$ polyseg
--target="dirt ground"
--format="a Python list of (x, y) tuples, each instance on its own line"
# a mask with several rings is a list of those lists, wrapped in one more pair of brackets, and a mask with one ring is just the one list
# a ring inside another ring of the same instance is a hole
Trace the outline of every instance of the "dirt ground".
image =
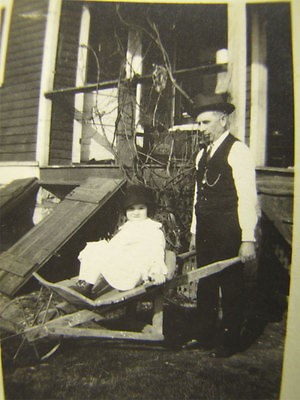
[[(183, 349), (182, 345), (192, 334), (192, 324), (195, 309), (182, 304), (166, 302), (164, 312), (164, 328), (167, 339), (165, 343), (150, 344), (112, 340), (64, 339), (56, 352), (45, 361), (37, 361), (32, 347), (23, 346), (16, 360), (11, 359), (18, 345), (13, 342), (21, 339), (4, 340), (2, 344), (4, 379), (6, 400), (28, 399), (33, 400), (72, 399), (157, 400), (161, 399), (172, 400), (194, 399), (205, 400), (221, 400), (254, 399), (270, 400), (279, 398), (285, 334), (285, 315), (275, 321), (254, 317), (249, 320), (244, 332), (244, 350), (226, 359), (210, 359), (208, 352), (197, 349), (191, 350)], [(147, 319), (147, 309), (141, 317)]]

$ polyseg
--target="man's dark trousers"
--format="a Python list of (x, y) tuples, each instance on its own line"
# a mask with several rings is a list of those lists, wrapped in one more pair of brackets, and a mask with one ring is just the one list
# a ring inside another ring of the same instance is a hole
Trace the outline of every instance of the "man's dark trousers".
[[(241, 326), (243, 321), (244, 295), (243, 264), (239, 263), (226, 269), (220, 273), (199, 280), (197, 292), (197, 304), (199, 341), (205, 345), (210, 346), (223, 346), (234, 350), (238, 345)], [(241, 231), (238, 222), (237, 211), (217, 212), (211, 212), (204, 215), (198, 215), (196, 238), (197, 260), (198, 267), (204, 266), (213, 262), (235, 257), (237, 257), (241, 242)], [(221, 299), (219, 296), (221, 291)], [(222, 314), (219, 313), (220, 309)]]

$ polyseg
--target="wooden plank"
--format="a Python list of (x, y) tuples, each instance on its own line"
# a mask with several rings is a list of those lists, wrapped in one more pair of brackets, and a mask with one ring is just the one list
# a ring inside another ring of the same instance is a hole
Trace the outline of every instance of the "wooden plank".
[(30, 65), (30, 58), (33, 57), (33, 65), (38, 58), (42, 56), (42, 53), (43, 35), (42, 33), (40, 40), (38, 41), (35, 40), (35, 37), (28, 42), (16, 43), (10, 52), (8, 57), (9, 65), (16, 66), (20, 63)]
[[(200, 279), (219, 272), (239, 262), (240, 258), (236, 257), (235, 258), (219, 261), (197, 269), (188, 272), (182, 275), (177, 276), (163, 284), (158, 286), (149, 284), (144, 284), (127, 291), (120, 291), (113, 289), (107, 293), (104, 294), (94, 300), (88, 298), (74, 290), (70, 287), (76, 282), (76, 277), (63, 281), (55, 283), (47, 281), (38, 274), (34, 273), (35, 278), (43, 285), (54, 291), (72, 304), (83, 307), (99, 308), (107, 306), (111, 306), (147, 296), (156, 296), (158, 291), (160, 292), (163, 289), (168, 289), (177, 287)], [(162, 315), (158, 314), (157, 318), (160, 319)], [(161, 307), (158, 303), (159, 309)], [(158, 320), (158, 326), (160, 323)]]
[[(13, 29), (10, 31), (14, 32), (14, 36), (11, 38), (13, 43), (15, 41), (16, 37), (24, 32), (25, 33), (33, 39), (34, 39), (35, 35), (40, 31), (45, 30), (45, 21), (42, 19), (37, 20), (33, 22), (32, 19), (26, 18), (27, 19), (23, 18), (24, 19), (18, 18), (19, 19), (14, 18), (12, 22)], [(29, 38), (26, 39), (29, 40)]]
[(62, 150), (53, 149), (53, 154), (50, 155), (50, 159), (49, 164), (52, 165), (70, 165), (71, 163), (71, 156), (70, 152)]
[(33, 34), (35, 39), (39, 40), (43, 40), (44, 36), (44, 30), (41, 30), (41, 26), (36, 25), (32, 26), (31, 25), (31, 30), (29, 25), (27, 28), (26, 26), (20, 29), (12, 30), (10, 34), (10, 40), (12, 44), (30, 43), (30, 41), (32, 41)]
[[(71, 137), (69, 132), (64, 132), (59, 129), (55, 128), (57, 129), (53, 129), (53, 138), (51, 138), (51, 141), (53, 144), (58, 143), (60, 144), (60, 147), (57, 148), (61, 148), (61, 145), (60, 141), (65, 142), (63, 141), (67, 141), (65, 140), (73, 142), (72, 141), (72, 137)], [(65, 125), (68, 127), (69, 125), (69, 123)], [(62, 135), (60, 136), (59, 137), (59, 132)], [(62, 125), (61, 125), (62, 127), (64, 126)]]
[(192, 282), (220, 272), (227, 268), (240, 262), (240, 258), (238, 256), (233, 258), (224, 260), (213, 263), (194, 270), (190, 271), (183, 275), (179, 275), (170, 281), (166, 283), (166, 288), (174, 288), (179, 286), (186, 285)]
[(35, 192), (37, 192), (39, 185), (37, 178), (26, 178), (24, 179), (18, 179), (11, 182), (11, 183), (0, 188), (0, 214), (1, 220), (16, 207), (20, 205), (24, 200), (24, 199), (30, 195), (34, 195)]
[(5, 207), (6, 203), (7, 203), (24, 192), (28, 186), (31, 186), (32, 182), (36, 182), (36, 178), (26, 178), (24, 179), (17, 179), (6, 185), (0, 188), (0, 207), (2, 211), (4, 206)]
[(56, 318), (45, 323), (46, 324), (38, 325), (25, 329), (24, 332), (28, 341), (32, 342), (40, 338), (49, 336), (49, 331), (52, 332), (54, 328), (59, 328), (68, 327), (72, 329), (77, 325), (83, 324), (83, 323), (92, 321), (102, 319), (99, 315), (92, 311), (86, 310), (82, 310), (66, 315)]
[(273, 176), (269, 174), (265, 175), (259, 175), (258, 173), (257, 180), (258, 193), (261, 194), (277, 195), (293, 197), (294, 191), (294, 177), (286, 175), (277, 175)]
[(10, 162), (15, 161), (19, 162), (24, 161), (35, 161), (35, 152), (31, 153), (17, 153), (13, 152), (15, 153), (11, 153), (1, 154), (0, 157), (0, 161), (8, 161)]
[(88, 298), (76, 291), (70, 287), (76, 283), (76, 277), (63, 281), (55, 283), (47, 281), (35, 272), (34, 277), (43, 285), (47, 287), (55, 292), (70, 303), (77, 306), (82, 307), (98, 308), (117, 305), (120, 303), (125, 303), (126, 301), (130, 301), (134, 298), (139, 298), (146, 295), (149, 292), (156, 291), (159, 286), (141, 285), (136, 287), (130, 290), (126, 291), (118, 291), (117, 289), (113, 289), (94, 300)]
[(97, 195), (99, 190), (102, 190), (102, 192), (107, 194), (103, 196), (103, 200), (105, 203), (105, 197), (110, 195), (109, 194), (109, 193), (111, 185), (110, 180), (106, 180), (103, 184), (101, 181), (100, 185), (97, 179), (93, 184), (86, 188), (82, 186), (80, 186), (72, 191), (69, 195), (66, 196), (66, 200), (67, 199), (74, 201), (79, 201), (93, 203), (97, 204), (99, 200), (99, 198)]
[(1, 154), (0, 157), (0, 161), (10, 161), (10, 162), (14, 161), (18, 162), (23, 161), (34, 161), (35, 159), (35, 153), (8, 153), (4, 154)]
[(67, 327), (52, 327), (51, 334), (59, 336), (63, 335), (65, 337), (96, 338), (117, 339), (121, 340), (125, 339), (129, 340), (150, 341), (163, 341), (165, 337), (161, 334), (154, 332), (147, 333), (130, 331), (121, 331), (105, 329), (85, 328), (72, 328), (65, 326)]
[(6, 118), (13, 114), (14, 116), (14, 118), (19, 118), (31, 116), (37, 112), (38, 104), (39, 103), (35, 100), (32, 104), (24, 107), (24, 109), (22, 105), (18, 107), (16, 106), (12, 106), (10, 110), (8, 109), (2, 109), (1, 112), (2, 117), (4, 118), (4, 114)]
[(37, 80), (40, 81), (41, 73), (41, 72), (40, 68), (37, 68), (35, 72), (17, 75), (15, 75), (13, 74), (6, 78), (11, 82), (12, 81), (15, 83), (13, 84), (18, 84), (24, 82), (24, 80), (28, 83), (28, 87), (30, 87), (33, 82)]
[[(32, 260), (24, 258), (18, 257), (13, 254), (6, 252), (5, 257), (5, 264), (2, 269), (4, 271), (10, 272), (22, 277), (26, 275), (27, 271), (31, 269), (33, 264)], [(0, 256), (0, 263), (1, 261), (1, 254)]]
[(37, 2), (33, 0), (28, 0), (24, 1), (15, 1), (14, 4), (14, 9), (15, 13), (14, 18), (19, 21), (24, 21), (32, 24), (32, 18), (29, 17), (33, 14), (33, 16), (38, 15), (41, 17), (39, 18), (34, 18), (34, 20), (36, 19), (39, 21), (44, 19), (45, 13), (47, 10), (47, 2), (44, 0)]
[(17, 143), (13, 144), (13, 143), (8, 144), (3, 144), (0, 149), (0, 154), (7, 153), (17, 153), (34, 152), (35, 150), (35, 142), (29, 142), (27, 143)]
[(81, 165), (77, 166), (66, 166), (58, 168), (48, 167), (40, 169), (40, 178), (44, 185), (56, 185), (54, 184), (64, 185), (73, 184), (74, 186), (79, 185), (85, 181), (89, 176), (93, 176), (109, 178), (120, 178), (122, 175), (120, 168), (115, 165), (106, 165), (102, 166), (92, 165)]
[[(73, 121), (73, 110), (70, 110), (70, 105), (64, 103), (58, 102), (59, 103), (54, 102), (52, 110), (52, 113), (55, 117), (51, 127), (51, 135), (50, 150), (49, 163), (53, 165), (54, 164), (66, 164), (71, 163), (72, 151), (72, 143)], [(61, 138), (65, 139), (70, 138), (68, 147), (65, 143), (60, 141)], [(61, 70), (62, 67), (60, 65), (59, 69)], [(60, 73), (58, 77), (56, 74), (56, 78), (59, 78)], [(75, 73), (74, 78), (75, 80)]]
[(163, 335), (163, 308), (164, 298), (162, 294), (158, 294), (154, 299), (153, 305), (154, 309), (154, 313), (152, 321), (152, 333), (156, 333), (162, 335)]
[(29, 125), (37, 122), (37, 110), (34, 111), (31, 116), (23, 117), (22, 116), (3, 121), (3, 122), (2, 126), (8, 128), (19, 127), (24, 125), (25, 124)]
[[(43, 28), (45, 24), (44, 19), (41, 14), (41, 18), (34, 18), (26, 17), (26, 13), (28, 16), (28, 13), (18, 12), (17, 13), (15, 9), (13, 16), (12, 24), (13, 22), (13, 27), (12, 31), (23, 32), (23, 30), (27, 32), (31, 32), (33, 34), (37, 31), (37, 27), (38, 28), (42, 29)], [(46, 14), (47, 10), (43, 11), (37, 10), (32, 9), (30, 13), (29, 11), (29, 17), (31, 13), (33, 13)]]
[(10, 144), (29, 143), (34, 143), (36, 142), (36, 138), (34, 134), (26, 134), (22, 135), (18, 134), (20, 135), (12, 135), (4, 136), (0, 136), (0, 144), (3, 145)]
[(32, 328), (29, 328), (24, 331), (24, 334), (29, 341), (33, 341), (43, 337), (54, 336), (74, 337), (85, 338), (96, 338), (137, 340), (144, 341), (163, 341), (164, 337), (162, 334), (154, 332), (147, 333), (135, 331), (128, 331), (114, 330), (106, 329), (102, 327), (96, 328), (74, 327), (70, 327), (67, 321), (64, 322), (64, 324), (59, 323), (59, 325), (57, 320), (53, 320), (41, 326), (37, 326)]
[[(95, 308), (95, 301), (84, 296), (78, 292), (71, 289), (70, 286), (74, 285), (77, 279), (72, 279), (63, 281), (56, 283), (50, 282), (44, 279), (38, 274), (36, 272), (32, 274), (42, 285), (52, 290), (59, 295), (69, 303), (78, 307), (89, 308)], [(108, 303), (111, 304), (111, 301)]]
[[(79, 225), (82, 220), (86, 220), (95, 207), (88, 203), (79, 204), (79, 203), (64, 201), (56, 207), (53, 213), (49, 214), (42, 222), (33, 228), (11, 248), (4, 253), (0, 255), (0, 272), (2, 270), (13, 273), (20, 276), (25, 276), (28, 272), (41, 262), (40, 260), (48, 259), (48, 255), (53, 253), (63, 240), (64, 236), (70, 232), (74, 225)], [(45, 239), (45, 226), (46, 224), (48, 234)], [(14, 258), (21, 261), (14, 264)], [(62, 219), (64, 221), (63, 228), (61, 228)], [(24, 259), (24, 266), (21, 264)], [(31, 260), (31, 267), (30, 262), (25, 260)]]
[(263, 194), (259, 196), (261, 208), (268, 218), (274, 225), (278, 231), (290, 246), (292, 246), (293, 222), (293, 198), (289, 197), (279, 196), (275, 196)]
[[(70, 79), (70, 73), (73, 74), (74, 72), (73, 67), (72, 69), (72, 64), (68, 65), (64, 65), (64, 67), (61, 72), (56, 81), (56, 85), (58, 84), (62, 85), (69, 81)], [(69, 60), (73, 62), (73, 63), (77, 61), (76, 60), (75, 54), (70, 54), (70, 57), (67, 59)], [(74, 84), (73, 80), (70, 81)], [(74, 50), (75, 52), (75, 49)]]
[[(77, 196), (76, 190), (71, 194), (67, 198), (57, 205), (56, 209), (37, 225), (33, 228), (8, 250), (0, 255), (0, 291), (9, 296), (13, 295), (30, 277), (31, 273), (35, 271), (43, 265), (89, 220), (109, 199), (115, 193), (121, 188), (125, 181), (121, 179), (89, 178), (79, 189), (78, 201), (74, 198)], [(83, 194), (85, 189), (89, 195)]]
[(30, 135), (34, 135), (36, 138), (36, 124), (30, 124), (22, 126), (14, 127), (7, 128), (9, 127), (2, 127), (0, 124), (1, 128), (1, 135), (4, 137), (9, 137), (10, 135), (15, 136)]
[[(60, 33), (64, 40), (61, 43), (61, 51), (56, 60), (56, 72), (55, 76), (54, 87), (59, 87), (67, 85), (67, 86), (75, 84), (76, 74), (76, 68), (78, 48), (79, 29), (82, 10), (81, 6), (74, 8), (74, 3), (72, 8), (68, 8), (68, 2), (63, 2), (62, 7), (60, 29)], [(68, 69), (67, 75), (64, 73)]]
[[(39, 258), (44, 248), (55, 247), (61, 241), (61, 237), (65, 237), (66, 232), (86, 218), (95, 207), (93, 203), (87, 203), (73, 202), (64, 200), (56, 206), (55, 212), (52, 213), (47, 216), (29, 232), (15, 244), (11, 250), (12, 253), (20, 257), (27, 257)], [(47, 243), (45, 243), (45, 238), (42, 237), (44, 230), (46, 225), (48, 233)], [(62, 228), (60, 222), (65, 219), (63, 229), (58, 230), (58, 227)], [(33, 248), (35, 245), (37, 249)], [(40, 244), (42, 247), (38, 247)]]
[(18, 11), (18, 16), (24, 13), (28, 12), (30, 13), (34, 11), (37, 12), (46, 12), (47, 10), (47, 1), (43, 0), (37, 3), (35, 0), (27, 0), (26, 2), (22, 1), (16, 1), (14, 7), (15, 11)]
[(54, 150), (55, 149), (59, 149), (63, 147), (70, 148), (68, 147), (72, 145), (72, 138), (70, 138), (67, 134), (66, 137), (61, 138), (63, 139), (56, 138), (51, 140), (51, 144)]
[(23, 79), (27, 76), (36, 76), (37, 74), (41, 74), (42, 53), (38, 55), (34, 57), (33, 56), (32, 64), (30, 64), (30, 60), (25, 60), (21, 62), (16, 62), (14, 66), (12, 66), (13, 70), (13, 75), (16, 76), (21, 77), (23, 74)]
[[(40, 54), (32, 54), (32, 65), (31, 62), (31, 58), (22, 57), (17, 59), (13, 63), (9, 62), (10, 68), (8, 72), (8, 78), (11, 79), (14, 77), (19, 79), (19, 80), (23, 77), (27, 76), (32, 75), (38, 71), (42, 72), (41, 71), (42, 55), (42, 53), (38, 53)], [(29, 77), (28, 79), (21, 81), (24, 82), (29, 82)], [(14, 57), (20, 56), (20, 54), (16, 53), (18, 54)]]
[(24, 82), (16, 84), (13, 80), (8, 86), (1, 88), (1, 97), (5, 96), (9, 97), (9, 100), (20, 100), (20, 96), (25, 99), (36, 97), (39, 97), (39, 93), (40, 83), (39, 81), (31, 81), (29, 86), (27, 81), (25, 85)]
[[(64, 240), (64, 235), (68, 236), (74, 225), (79, 225), (82, 220), (86, 220), (94, 208), (92, 204), (82, 204), (76, 203), (70, 204), (74, 207), (69, 206), (68, 202), (64, 202), (63, 207), (58, 207), (52, 214), (52, 218), (47, 218), (44, 224), (39, 224), (30, 231), (6, 252), (0, 255), (0, 266), (1, 270), (13, 273), (19, 276), (25, 276), (33, 269), (41, 263), (46, 262)], [(52, 235), (45, 239), (45, 223), (47, 227), (47, 231)], [(63, 229), (58, 229), (63, 219), (65, 220)], [(17, 262), (13, 261), (17, 258)]]
[(12, 112), (12, 110), (17, 110), (21, 108), (25, 110), (34, 106), (37, 106), (38, 102), (38, 98), (37, 96), (35, 97), (31, 97), (27, 99), (21, 99), (21, 100), (17, 98), (8, 102), (4, 104), (1, 104), (1, 113), (4, 111), (8, 111), (8, 110)]

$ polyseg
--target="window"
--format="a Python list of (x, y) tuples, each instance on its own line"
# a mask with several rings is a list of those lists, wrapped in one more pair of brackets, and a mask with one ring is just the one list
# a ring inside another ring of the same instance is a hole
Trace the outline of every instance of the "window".
[[(122, 120), (117, 133), (130, 137), (133, 132), (136, 136), (136, 149), (141, 148), (141, 154), (150, 153), (161, 153), (162, 159), (168, 157), (175, 136), (180, 142), (173, 145), (181, 153), (187, 154), (187, 150), (181, 143), (189, 143), (195, 136), (189, 132), (195, 129), (189, 116), (190, 100), (199, 92), (214, 92), (218, 81), (218, 70), (216, 63), (216, 51), (227, 47), (227, 5), (203, 5), (127, 4), (116, 5), (105, 3), (92, 3), (87, 63), (87, 84), (99, 83), (97, 105), (106, 104), (104, 87), (111, 88), (106, 94), (111, 100), (100, 113), (101, 116), (111, 116), (110, 122), (106, 125), (101, 121), (102, 131), (95, 119), (88, 116), (85, 120), (92, 121), (94, 128), (92, 132), (93, 138), (97, 138), (97, 129), (101, 133), (104, 129), (108, 130), (110, 125), (114, 133), (114, 122), (117, 116), (109, 110), (117, 111)], [(92, 150), (98, 146), (85, 132), (90, 127), (87, 122), (82, 134), (81, 147), (88, 150), (81, 157), (81, 161), (90, 161)], [(124, 94), (124, 86), (120, 95), (117, 90), (113, 91), (124, 78), (130, 79), (134, 76), (132, 88), (127, 87)], [(94, 98), (91, 104), (95, 103), (95, 93), (84, 96)], [(183, 135), (177, 134), (178, 130), (187, 131)], [(176, 133), (174, 137), (170, 132), (170, 128)], [(174, 76), (170, 80), (170, 70)], [(100, 147), (104, 144), (98, 140)], [(91, 158), (99, 159), (100, 155)]]
[[(143, 83), (141, 106), (141, 124), (144, 128), (145, 147), (144, 151), (160, 161), (165, 161), (169, 159), (171, 153), (178, 159), (192, 159), (191, 155), (197, 146), (195, 141), (200, 140), (199, 135), (194, 134), (196, 128), (189, 114), (191, 110), (191, 101), (197, 93), (213, 94), (217, 86), (219, 67), (216, 63), (216, 54), (219, 49), (227, 48), (227, 5), (171, 5), (163, 4), (159, 5), (148, 5), (147, 19), (143, 24), (147, 29), (148, 34), (143, 36), (143, 75), (152, 74), (152, 78)], [(162, 85), (165, 76), (166, 84)], [(158, 86), (155, 85), (157, 75)], [(170, 79), (170, 70), (173, 75)]]
[(4, 81), (5, 70), (6, 56), (8, 42), (10, 25), (11, 15), (12, 10), (13, 2), (12, 0), (0, 0), (0, 86), (2, 86)]
[(96, 4), (90, 7), (91, 18), (90, 25), (89, 44), (87, 72), (87, 83), (104, 82), (120, 78), (124, 78), (124, 74), (125, 68), (124, 61), (126, 57), (127, 39), (127, 28), (121, 25), (115, 12), (115, 6), (108, 3), (105, 3), (100, 5)]

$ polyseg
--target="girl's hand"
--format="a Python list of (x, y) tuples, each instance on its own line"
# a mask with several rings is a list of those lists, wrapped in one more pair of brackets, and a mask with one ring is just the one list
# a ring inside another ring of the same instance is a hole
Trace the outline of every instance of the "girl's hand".
[(164, 274), (160, 273), (154, 273), (153, 275), (152, 273), (150, 277), (149, 275), (149, 280), (152, 284), (157, 285), (163, 284), (166, 280), (166, 278)]

